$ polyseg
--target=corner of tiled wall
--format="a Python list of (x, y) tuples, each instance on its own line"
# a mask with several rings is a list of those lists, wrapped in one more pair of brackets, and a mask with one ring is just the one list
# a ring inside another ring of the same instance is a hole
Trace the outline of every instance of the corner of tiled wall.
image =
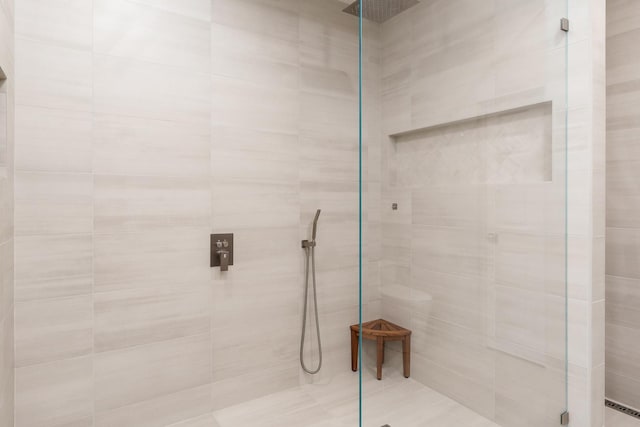
[(602, 427), (604, 423), (604, 248), (605, 132), (605, 101), (606, 83), (605, 48), (606, 0), (569, 0), (569, 17), (571, 21), (568, 50), (569, 64), (569, 155), (568, 184), (569, 210), (569, 337), (569, 410), (572, 416), (572, 425)]

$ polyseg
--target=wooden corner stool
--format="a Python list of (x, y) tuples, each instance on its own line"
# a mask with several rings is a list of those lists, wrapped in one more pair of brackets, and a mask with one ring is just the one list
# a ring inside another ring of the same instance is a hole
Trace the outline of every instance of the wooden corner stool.
[[(410, 364), (411, 330), (402, 327), (383, 319), (376, 319), (362, 324), (362, 339), (373, 340), (377, 342), (377, 379), (381, 381), (382, 375), (382, 365), (384, 361), (385, 341), (402, 341), (403, 361), (403, 371), (405, 379), (410, 377)], [(351, 337), (351, 357), (352, 371), (357, 371), (358, 367), (359, 326), (360, 324), (350, 325)]]

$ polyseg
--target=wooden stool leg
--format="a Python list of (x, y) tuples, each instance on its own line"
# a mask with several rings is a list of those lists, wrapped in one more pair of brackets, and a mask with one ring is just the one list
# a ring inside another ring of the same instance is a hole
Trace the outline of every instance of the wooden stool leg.
[(382, 357), (382, 364), (384, 364), (385, 360), (385, 349), (386, 351), (385, 341), (383, 340)]
[(355, 331), (351, 330), (351, 367), (352, 371), (356, 372), (358, 369), (358, 352), (359, 340), (358, 335)]
[(377, 340), (377, 379), (381, 381), (382, 375), (382, 363), (384, 351), (384, 341), (383, 337), (378, 337)]
[(410, 377), (410, 362), (411, 340), (411, 336), (409, 335), (403, 339), (403, 365), (405, 379)]

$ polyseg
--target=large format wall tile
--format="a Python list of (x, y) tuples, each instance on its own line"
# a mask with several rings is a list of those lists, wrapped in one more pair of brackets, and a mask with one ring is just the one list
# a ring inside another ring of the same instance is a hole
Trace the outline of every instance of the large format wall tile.
[(129, 58), (95, 54), (93, 58), (94, 88), (94, 111), (98, 113), (126, 115), (126, 116), (184, 122), (194, 124), (207, 124), (210, 117), (210, 79), (205, 70), (184, 70), (178, 67), (145, 62)]
[(118, 291), (94, 294), (95, 351), (106, 351), (191, 335), (210, 333), (209, 309), (211, 305), (210, 290), (206, 287), (189, 292), (181, 289), (170, 291), (154, 288), (135, 289), (128, 291)]
[(409, 224), (439, 227), (457, 227), (472, 230), (482, 227), (482, 218), (478, 215), (478, 211), (485, 208), (485, 199), (489, 191), (488, 187), (480, 185), (444, 185), (416, 191), (406, 202), (411, 203), (408, 213)]
[(98, 412), (109, 410), (141, 402), (209, 383), (211, 379), (211, 362), (210, 353), (211, 339), (209, 333), (134, 347), (127, 349), (97, 353), (95, 357), (95, 407)]
[(91, 172), (92, 168), (91, 158), (92, 130), (92, 115), (87, 112), (18, 105), (16, 109), (16, 138), (20, 139), (20, 143), (16, 148), (16, 168), (22, 171), (79, 172)]
[(288, 133), (297, 133), (300, 106), (298, 102), (298, 92), (294, 90), (275, 88), (268, 85), (260, 85), (236, 79), (214, 75), (212, 79), (212, 91), (213, 95), (212, 110), (212, 123), (214, 127), (221, 126), (244, 127), (250, 122), (252, 129), (275, 132)]
[(534, 292), (506, 286), (495, 286), (495, 303), (497, 308), (495, 315), (495, 338), (499, 341), (506, 341), (513, 344), (527, 347), (544, 355), (547, 351), (546, 347), (548, 343), (545, 326), (549, 310), (544, 292)]
[(640, 229), (634, 228), (630, 229), (622, 228), (610, 228), (607, 229), (607, 246), (606, 269), (608, 275), (636, 279), (640, 279), (640, 265), (636, 262), (637, 256), (640, 252)]
[(565, 242), (561, 236), (553, 238), (537, 235), (502, 232), (498, 237), (495, 252), (495, 282), (519, 289), (524, 289), (536, 292), (546, 292), (564, 295), (564, 271), (565, 267), (563, 256)]
[(97, 174), (166, 176), (209, 176), (210, 141), (210, 127), (169, 121), (99, 114), (94, 116), (93, 127), (93, 171)]
[(46, 2), (26, 0), (18, 5), (17, 34), (17, 54), (16, 137), (20, 142), (16, 155), (16, 218), (20, 218), (16, 231), (18, 238), (16, 245), (16, 426), (91, 426), (93, 413), (93, 374), (91, 353), (93, 348), (92, 263), (93, 197), (92, 158), (92, 101), (93, 91), (91, 41), (92, 6), (84, 2), (65, 0)]
[(606, 287), (606, 300), (608, 304), (610, 303), (617, 306), (640, 307), (640, 279), (625, 277), (612, 276), (608, 275), (607, 278), (607, 284), (612, 283)]
[(466, 377), (457, 374), (444, 366), (436, 364), (427, 358), (419, 355), (414, 355), (412, 362), (412, 376), (419, 381), (428, 384), (433, 388), (438, 390), (442, 393), (460, 402), (465, 402), (467, 407), (488, 418), (493, 418), (495, 411), (495, 396), (491, 389), (488, 385), (476, 382)]
[(334, 96), (312, 92), (302, 92), (300, 101), (301, 103), (300, 120), (301, 134), (305, 136), (325, 138), (329, 138), (344, 142), (347, 140), (352, 143), (356, 143), (357, 134), (352, 125), (357, 120), (358, 114), (358, 110), (353, 108), (355, 100), (338, 96)]
[(208, 72), (210, 65), (209, 45), (210, 41), (210, 22), (177, 14), (132, 0), (94, 0), (94, 28), (93, 48), (96, 53), (125, 57), (193, 70)]
[(638, 196), (639, 163), (640, 155), (637, 142), (640, 135), (640, 127), (638, 120), (638, 109), (640, 105), (639, 74), (640, 61), (634, 53), (640, 39), (640, 10), (637, 3), (618, 0), (609, 0), (607, 4), (607, 79), (606, 220), (606, 393), (609, 398), (635, 408), (640, 407), (639, 383), (640, 349), (637, 345), (640, 328), (640, 317), (638, 313), (638, 297), (640, 290), (640, 271), (637, 260), (640, 253), (640, 223), (637, 218), (640, 211), (640, 200)]
[(92, 426), (93, 396), (93, 381), (92, 356), (88, 356), (17, 368), (16, 373), (16, 427), (56, 427), (69, 426), (88, 427)]
[(485, 298), (486, 288), (480, 276), (476, 278), (446, 273), (440, 273), (418, 266), (412, 265), (410, 283), (416, 289), (427, 292), (433, 299), (431, 313), (416, 313), (423, 316), (430, 315), (432, 319), (437, 319), (453, 326), (461, 327), (481, 333), (485, 316), (483, 305), (479, 302)]
[(425, 227), (415, 227), (412, 239), (412, 263), (435, 271), (460, 275), (479, 276), (486, 270), (486, 241), (482, 235), (464, 229)]
[(495, 223), (501, 230), (536, 235), (545, 234), (551, 236), (564, 236), (565, 189), (561, 182), (556, 183), (540, 183), (517, 185), (499, 186), (495, 187)]
[(17, 237), (15, 244), (16, 268), (16, 284), (15, 297), (16, 301), (34, 300), (44, 298), (69, 296), (87, 294), (91, 292), (93, 279), (92, 260), (92, 237), (89, 233), (78, 235), (32, 236)]
[(93, 212), (92, 200), (93, 188), (93, 177), (89, 174), (43, 173), (17, 172), (16, 177), (16, 196), (15, 200), (16, 236), (91, 233), (93, 224), (92, 218)]
[(93, 3), (83, 0), (25, 0), (16, 2), (16, 33), (19, 37), (39, 42), (53, 43), (76, 49), (90, 50), (92, 41), (92, 23)]
[[(16, 61), (16, 72), (19, 77), (16, 84), (16, 104), (81, 111), (91, 111), (92, 105), (92, 58), (90, 52), (71, 49), (51, 44), (36, 42), (18, 37), (16, 41), (17, 52)], [(42, 70), (46, 70), (47, 79), (43, 78)]]
[(236, 404), (268, 395), (277, 391), (285, 390), (293, 387), (299, 385), (299, 368), (290, 362), (283, 363), (272, 364), (268, 370), (262, 369), (212, 383), (213, 395), (213, 405), (215, 410), (231, 407)]
[(224, 0), (213, 0), (212, 5), (212, 22), (229, 26), (234, 28), (246, 30), (264, 37), (272, 37), (297, 42), (299, 21), (296, 1), (286, 0), (282, 2), (270, 0), (258, 2), (247, 0), (230, 1)]
[(329, 138), (309, 132), (306, 132), (300, 139), (301, 150), (300, 155), (306, 166), (304, 170), (300, 171), (300, 176), (303, 181), (312, 181), (328, 183), (344, 182), (351, 183), (357, 180), (357, 171), (353, 170), (353, 165), (358, 154), (358, 149), (356, 143), (356, 138), (339, 138), (335, 137)]
[(93, 315), (91, 296), (76, 296), (65, 298), (56, 298), (16, 303), (15, 311), (15, 340), (16, 366), (20, 367), (40, 363), (86, 355), (91, 353), (93, 346)]
[(289, 40), (273, 37), (266, 37), (253, 31), (235, 28), (224, 23), (215, 23), (211, 25), (212, 74), (279, 88), (298, 89), (299, 76), (297, 40)]
[(134, 289), (139, 288), (170, 289), (190, 291), (208, 284), (210, 279), (209, 254), (209, 237), (206, 229), (191, 228), (183, 231), (174, 229), (160, 232), (138, 233), (121, 233), (95, 236), (95, 262), (94, 269), (95, 291), (99, 292)]
[(262, 131), (254, 128), (241, 127), (213, 126), (211, 140), (211, 174), (217, 179), (226, 179), (240, 182), (279, 185), (287, 184), (292, 187), (298, 186), (300, 171), (299, 163), (300, 153), (300, 141), (296, 133)]
[(95, 218), (94, 229), (97, 234), (149, 231), (158, 231), (170, 228), (192, 229), (196, 227), (207, 227), (210, 221), (211, 209), (209, 196), (210, 184), (208, 178), (184, 177), (157, 177), (135, 176), (94, 175), (94, 212)]
[(496, 365), (500, 367), (496, 372), (496, 421), (501, 425), (516, 426), (522, 419), (522, 414), (526, 412), (528, 421), (535, 425), (553, 425), (557, 423), (558, 414), (547, 409), (556, 402), (564, 400), (564, 373), (561, 365), (552, 369), (517, 358), (511, 357), (499, 353), (496, 358)]

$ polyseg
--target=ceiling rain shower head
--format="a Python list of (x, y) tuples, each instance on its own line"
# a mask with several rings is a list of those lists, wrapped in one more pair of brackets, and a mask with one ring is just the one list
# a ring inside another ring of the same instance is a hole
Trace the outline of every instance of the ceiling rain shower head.
[[(419, 3), (419, 0), (361, 0), (364, 11), (363, 18), (372, 21), (379, 23), (382, 23), (390, 19), (400, 13)], [(358, 0), (342, 10), (345, 12), (359, 17), (360, 2)]]

